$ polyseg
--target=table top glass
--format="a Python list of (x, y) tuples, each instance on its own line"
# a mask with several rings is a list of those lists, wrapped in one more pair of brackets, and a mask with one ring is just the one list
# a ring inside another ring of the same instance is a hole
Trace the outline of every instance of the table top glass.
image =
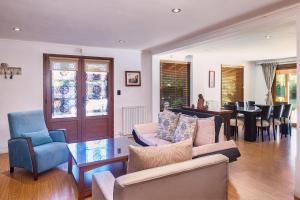
[(115, 159), (128, 156), (128, 146), (131, 145), (138, 145), (126, 137), (120, 137), (118, 138), (113, 138), (98, 140), (83, 142), (75, 143), (71, 143), (67, 145), (69, 150), (72, 155), (73, 158), (77, 165), (87, 164), (90, 163), (102, 161), (106, 161)]

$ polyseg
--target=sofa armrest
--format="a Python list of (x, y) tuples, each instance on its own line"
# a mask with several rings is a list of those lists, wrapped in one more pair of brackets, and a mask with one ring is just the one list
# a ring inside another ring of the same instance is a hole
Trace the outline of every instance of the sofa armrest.
[(115, 179), (111, 172), (109, 171), (103, 171), (105, 172), (97, 173), (93, 174), (92, 179), (92, 200), (113, 200), (113, 192)]
[(157, 133), (158, 125), (157, 123), (147, 123), (143, 124), (138, 124), (134, 126), (134, 130), (135, 130), (137, 134), (150, 134)]
[(228, 157), (230, 161), (235, 161), (237, 158), (241, 156), (240, 152), (239, 152), (238, 148), (233, 140), (229, 140), (231, 141), (227, 141), (216, 143), (208, 144), (195, 147), (193, 147), (193, 158), (216, 154), (222, 154)]
[(34, 152), (31, 139), (30, 137), (16, 137), (18, 138), (13, 138), (9, 140), (8, 139), (8, 143), (9, 157), (10, 167), (20, 167), (32, 172), (34, 172), (36, 169), (35, 155)]
[(50, 137), (51, 137), (54, 142), (67, 142), (65, 131), (65, 129), (59, 129), (55, 130), (49, 130)]

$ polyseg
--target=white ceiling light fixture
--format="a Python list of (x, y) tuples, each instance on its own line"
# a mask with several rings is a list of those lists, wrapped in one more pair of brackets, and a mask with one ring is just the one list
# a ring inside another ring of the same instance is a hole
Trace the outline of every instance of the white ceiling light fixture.
[(270, 35), (266, 35), (265, 38), (267, 39), (271, 39), (272, 36)]
[(13, 31), (20, 32), (22, 29), (18, 27), (13, 27)]
[(174, 13), (180, 13), (182, 10), (183, 9), (177, 8), (173, 8), (171, 11)]
[(127, 41), (121, 40), (119, 40), (118, 43), (123, 44)]

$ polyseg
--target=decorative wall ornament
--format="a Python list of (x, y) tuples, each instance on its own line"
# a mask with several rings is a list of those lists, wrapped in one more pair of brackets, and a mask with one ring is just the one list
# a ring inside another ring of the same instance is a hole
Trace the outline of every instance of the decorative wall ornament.
[(6, 80), (9, 76), (9, 79), (13, 79), (13, 76), (16, 75), (21, 75), (22, 71), (22, 69), (17, 67), (9, 67), (7, 63), (1, 63), (0, 68), (0, 75), (4, 75), (4, 77)]

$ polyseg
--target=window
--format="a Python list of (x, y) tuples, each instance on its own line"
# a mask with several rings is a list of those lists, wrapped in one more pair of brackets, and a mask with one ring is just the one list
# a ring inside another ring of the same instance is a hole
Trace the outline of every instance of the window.
[(222, 105), (224, 105), (224, 103), (229, 102), (244, 101), (244, 68), (241, 66), (222, 65), (222, 70), (221, 74), (222, 78), (221, 85), (222, 83), (221, 90), (221, 97)]
[(190, 63), (184, 62), (176, 62), (172, 61), (170, 62), (166, 61), (162, 61), (160, 67), (160, 109), (163, 111), (164, 107), (179, 108), (183, 106), (190, 106)]

